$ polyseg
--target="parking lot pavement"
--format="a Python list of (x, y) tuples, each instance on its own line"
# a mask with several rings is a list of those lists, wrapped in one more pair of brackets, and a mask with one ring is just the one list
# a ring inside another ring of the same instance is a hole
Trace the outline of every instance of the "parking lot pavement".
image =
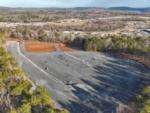
[(57, 103), (63, 107), (67, 108), (72, 113), (115, 113), (117, 107), (121, 105), (126, 106), (130, 99), (137, 94), (140, 89), (140, 87), (143, 83), (150, 82), (150, 78), (148, 76), (149, 70), (144, 67), (143, 65), (136, 62), (130, 60), (112, 56), (108, 54), (92, 52), (75, 51), (73, 52), (64, 52), (42, 53), (28, 53), (22, 49), (21, 49), (25, 56), (25, 57), (19, 54), (17, 49), (18, 45), (15, 43), (9, 46), (8, 48), (24, 70), (29, 76), (31, 80), (38, 84), (42, 84), (47, 87), (52, 97)]

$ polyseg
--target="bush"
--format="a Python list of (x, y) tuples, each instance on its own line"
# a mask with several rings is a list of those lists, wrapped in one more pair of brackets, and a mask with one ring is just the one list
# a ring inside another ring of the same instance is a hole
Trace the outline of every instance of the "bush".
[(24, 104), (22, 104), (17, 110), (18, 113), (31, 113), (31, 105), (28, 103)]
[(137, 113), (150, 113), (150, 86), (148, 86), (144, 88), (141, 94), (136, 97), (135, 102), (135, 103), (137, 107)]

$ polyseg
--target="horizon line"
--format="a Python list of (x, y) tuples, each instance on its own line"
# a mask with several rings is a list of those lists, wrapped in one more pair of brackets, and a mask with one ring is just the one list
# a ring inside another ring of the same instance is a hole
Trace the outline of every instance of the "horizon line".
[(37, 6), (31, 7), (17, 6), (19, 7), (13, 6), (15, 7), (11, 6), (0, 6), (0, 8), (26, 8), (27, 9), (34, 8), (38, 9), (41, 8), (45, 9), (43, 8), (55, 8), (62, 9), (66, 9), (73, 8), (71, 9), (76, 8), (104, 8), (104, 9), (116, 7), (120, 7), (133, 8), (150, 8), (150, 6), (148, 7), (137, 7), (123, 6), (114, 6), (106, 7), (102, 7), (98, 6), (100, 7), (96, 6), (83, 6), (69, 7), (59, 7), (61, 6), (55, 7), (51, 7), (53, 6), (47, 7), (39, 7)]

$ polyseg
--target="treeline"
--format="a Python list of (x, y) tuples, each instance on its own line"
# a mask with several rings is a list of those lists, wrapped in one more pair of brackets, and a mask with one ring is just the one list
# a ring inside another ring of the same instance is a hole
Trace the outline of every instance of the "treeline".
[[(28, 23), (29, 22), (42, 22), (55, 21), (63, 19), (75, 18), (84, 19), (95, 19), (101, 17), (108, 17), (120, 15), (126, 15), (126, 13), (116, 12), (108, 10), (100, 9), (81, 9), (71, 9), (61, 8), (63, 9), (57, 8), (59, 9), (51, 8), (38, 8), (32, 9), (34, 8), (29, 9), (17, 8), (1, 8), (0, 11), (0, 22), (24, 22)], [(128, 13), (128, 15), (133, 15), (134, 17), (134, 14)], [(143, 16), (145, 16), (144, 14)]]
[[(11, 55), (2, 48), (0, 48), (0, 113), (68, 113), (68, 111), (64, 110), (60, 110), (55, 108), (52, 100), (49, 96), (48, 92), (47, 91), (44, 87), (38, 86), (34, 86), (32, 82), (28, 79), (23, 71), (19, 68), (17, 63)], [(2, 37), (1, 35), (0, 40)]]
[(123, 35), (119, 35), (121, 36), (116, 36), (100, 37), (95, 37), (85, 38), (83, 42), (83, 46), (84, 50), (89, 51), (112, 51), (129, 53), (136, 54), (148, 54), (149, 56), (150, 52), (150, 37), (131, 37)]
[(0, 13), (0, 22), (22, 22), (26, 23), (35, 22), (47, 22), (60, 20), (61, 18), (63, 19), (66, 17), (62, 15), (57, 16), (59, 15), (57, 15), (52, 13), (39, 11), (40, 12), (35, 11), (31, 12), (30, 11), (26, 11), (16, 12), (18, 11), (14, 12), (1, 12), (0, 10), (1, 15)]
[(51, 28), (64, 31), (89, 31), (87, 32), (96, 31), (110, 31), (118, 29), (124, 28), (125, 24), (125, 22), (120, 20), (109, 20), (105, 19), (107, 20), (100, 19), (96, 19), (94, 20), (88, 20), (90, 21), (83, 23), (85, 24), (75, 25), (70, 24), (66, 25), (63, 25), (59, 24), (61, 25), (56, 25), (53, 27)]

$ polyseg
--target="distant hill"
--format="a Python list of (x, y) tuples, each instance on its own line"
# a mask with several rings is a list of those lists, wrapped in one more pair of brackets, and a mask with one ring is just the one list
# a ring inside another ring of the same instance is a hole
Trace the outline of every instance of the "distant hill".
[(150, 7), (144, 8), (140, 8), (124, 7), (112, 7), (108, 8), (100, 7), (82, 7), (66, 8), (60, 8), (56, 7), (46, 8), (33, 8), (35, 7), (31, 8), (33, 7), (28, 8), (18, 7), (14, 8), (10, 7), (0, 7), (0, 11), (4, 12), (6, 11), (13, 12), (20, 11), (18, 12), (27, 11), (31, 11), (35, 12), (40, 11), (67, 11), (65, 10), (70, 11), (115, 11), (130, 12), (149, 12), (150, 14)]
[(91, 11), (95, 10), (93, 11), (98, 10), (102, 10), (105, 8), (95, 7), (81, 7), (67, 8), (52, 7), (39, 8), (29, 7), (30, 8), (16, 7), (12, 8), (14, 7), (1, 7), (0, 5), (0, 11), (14, 11), (12, 12), (19, 11), (67, 11), (65, 10), (72, 11)]
[(139, 8), (125, 7), (111, 7), (108, 9), (113, 10), (124, 11), (137, 12), (150, 12), (150, 7), (143, 8)]

